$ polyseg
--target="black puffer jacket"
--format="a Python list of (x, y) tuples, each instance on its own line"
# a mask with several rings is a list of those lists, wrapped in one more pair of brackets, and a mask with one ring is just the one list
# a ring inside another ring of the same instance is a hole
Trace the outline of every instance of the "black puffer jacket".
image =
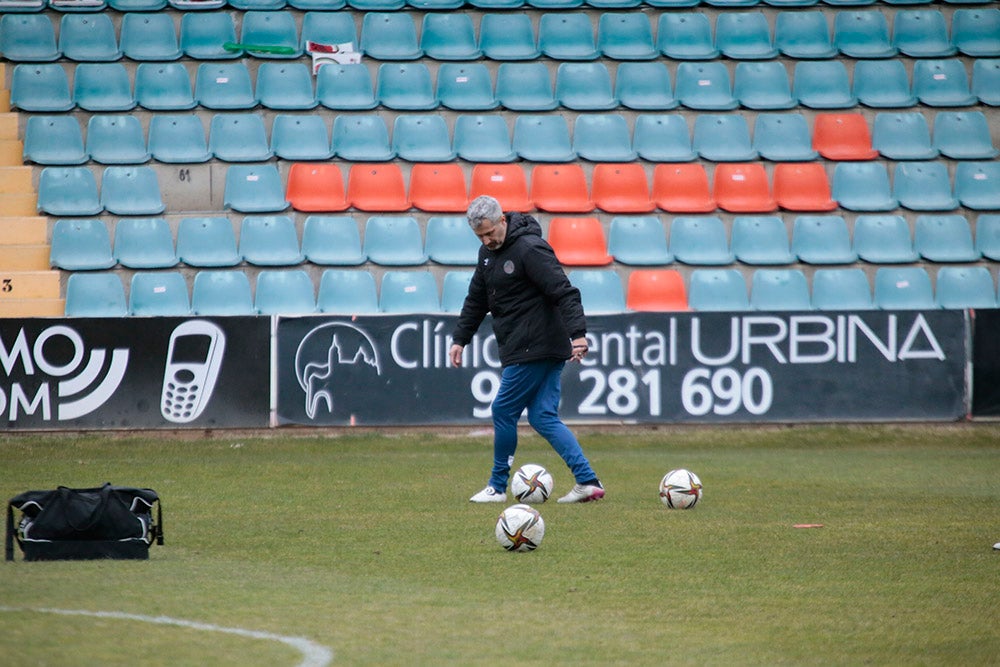
[(571, 340), (586, 334), (586, 324), (579, 290), (570, 283), (551, 247), (542, 237), (539, 223), (530, 216), (518, 213), (506, 215), (508, 227), (504, 244), (495, 251), (480, 246), (478, 262), (453, 335), (454, 342), (464, 346), (470, 342), (487, 313), (491, 313), (501, 361), (504, 366), (545, 359), (569, 359), (572, 353)]

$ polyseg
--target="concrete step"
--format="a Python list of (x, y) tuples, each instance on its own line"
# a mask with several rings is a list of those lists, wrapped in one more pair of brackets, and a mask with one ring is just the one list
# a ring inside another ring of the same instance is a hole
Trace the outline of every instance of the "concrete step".
[(34, 244), (32, 245), (0, 245), (0, 275), (13, 272), (34, 271), (44, 271), (50, 268), (50, 246), (46, 244)]
[(8, 300), (0, 299), (0, 318), (6, 319), (15, 318), (50, 317), (63, 317), (65, 313), (65, 300), (60, 298), (53, 298), (49, 299), (12, 299)]
[(60, 295), (60, 272), (53, 270), (44, 270), (42, 271), (0, 271), (0, 302), (11, 300), (44, 299), (58, 299)]
[(9, 108), (5, 108), (0, 104), (0, 139), (13, 140), (19, 139), (19, 115), (16, 113), (9, 112)]
[(48, 219), (40, 216), (24, 216), (22, 217), (0, 217), (0, 245), (45, 245), (48, 241)]
[(6, 216), (34, 216), (38, 214), (37, 203), (37, 196), (34, 192), (24, 193), (8, 194), (0, 193), (0, 211)]
[(28, 166), (20, 165), (18, 166), (0, 166), (0, 194), (35, 194), (35, 189), (32, 181), (33, 175), (33, 169)]
[(20, 140), (0, 139), (0, 166), (18, 166), (23, 164), (23, 144)]

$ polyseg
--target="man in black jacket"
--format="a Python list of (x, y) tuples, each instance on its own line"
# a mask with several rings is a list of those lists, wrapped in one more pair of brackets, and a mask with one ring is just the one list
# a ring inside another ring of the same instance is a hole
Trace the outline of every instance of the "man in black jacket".
[(570, 283), (549, 244), (542, 237), (539, 224), (533, 217), (515, 212), (506, 216), (496, 199), (481, 195), (470, 204), (467, 214), (470, 225), (481, 241), (477, 265), (452, 338), (449, 358), (454, 366), (461, 366), (463, 351), (478, 329), (486, 314), (491, 313), (502, 366), (501, 384), (491, 407), (494, 426), (494, 463), (488, 485), (469, 499), (473, 502), (506, 502), (506, 489), (517, 445), (517, 421), (526, 407), (530, 425), (551, 444), (573, 473), (576, 484), (559, 503), (586, 502), (602, 498), (605, 492), (576, 439), (558, 416), (561, 372), (567, 360), (579, 361), (587, 353), (586, 326), (579, 290)]

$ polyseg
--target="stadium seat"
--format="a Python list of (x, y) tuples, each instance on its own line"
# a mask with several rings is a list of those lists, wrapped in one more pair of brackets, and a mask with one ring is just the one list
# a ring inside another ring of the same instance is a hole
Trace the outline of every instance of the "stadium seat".
[(713, 196), (719, 208), (733, 213), (764, 213), (777, 209), (777, 203), (773, 197), (767, 174), (762, 164), (758, 163), (723, 163), (716, 165), (713, 182)]
[(968, 111), (962, 112), (940, 111), (934, 117), (934, 147), (947, 157), (958, 160), (993, 159), (1000, 153), (993, 145), (986, 116), (980, 111)]
[(273, 12), (280, 10), (286, 7), (286, 0), (228, 0), (228, 5), (234, 9), (247, 13), (251, 11), (262, 12), (268, 11)]
[(334, 153), (323, 117), (316, 115), (294, 115), (278, 114), (272, 122), (270, 148), (277, 157), (291, 161), (316, 161), (329, 159)]
[(177, 60), (182, 55), (173, 19), (168, 13), (142, 13), (130, 12), (123, 15), (120, 28), (121, 32), (120, 47), (124, 56), (135, 61), (155, 61), (159, 62)]
[(344, 12), (333, 9), (329, 10), (317, 9), (307, 11), (302, 17), (300, 36), (300, 46), (305, 52), (309, 41), (324, 44), (334, 45), (349, 44), (352, 51), (358, 52), (360, 48), (354, 16), (351, 12)]
[(411, 205), (406, 193), (406, 188), (400, 167), (394, 163), (384, 163), (382, 164), (353, 164), (348, 175), (347, 198), (348, 205), (363, 211), (382, 212), (395, 212), (408, 210)]
[(289, 202), (295, 210), (309, 212), (336, 212), (346, 210), (348, 205), (341, 169), (336, 163), (293, 163), (289, 169), (286, 195)]
[(115, 272), (106, 273), (71, 273), (68, 278), (66, 288), (65, 314), (69, 317), (124, 317), (129, 313), (124, 290), (121, 279)]
[(804, 273), (798, 269), (759, 269), (753, 272), (750, 289), (750, 309), (761, 311), (800, 311), (812, 309), (810, 290)]
[(413, 114), (409, 115), (397, 115), (393, 129), (391, 150), (398, 158), (411, 162), (443, 162), (455, 160), (456, 155), (452, 148), (452, 143), (447, 124), (443, 116), (436, 114)]
[(479, 47), (487, 58), (497, 61), (528, 61), (536, 59), (540, 54), (530, 16), (525, 13), (487, 13), (482, 16), (479, 31)]
[(500, 105), (494, 93), (491, 77), (486, 65), (479, 63), (444, 63), (438, 68), (436, 94), (440, 103), (447, 108), (462, 111), (481, 111), (493, 109)]
[(460, 313), (466, 297), (468, 293), (468, 289), (474, 272), (470, 270), (455, 270), (445, 273), (442, 283), (441, 311), (447, 313)]
[(637, 159), (637, 153), (633, 150), (630, 129), (624, 117), (620, 114), (580, 114), (575, 121), (573, 135), (573, 150), (579, 158), (594, 162), (629, 162)]
[(936, 9), (904, 9), (895, 13), (893, 19), (892, 45), (907, 56), (918, 58), (932, 58), (950, 56), (958, 52), (948, 35), (948, 27), (942, 12)]
[(575, 160), (577, 156), (573, 149), (567, 122), (562, 114), (547, 115), (533, 114), (519, 114), (515, 117), (512, 147), (520, 158), (534, 162), (549, 162), (566, 163)]
[(887, 19), (882, 11), (864, 10), (845, 10), (834, 13), (834, 44), (840, 53), (851, 58), (864, 59), (890, 58), (897, 54), (897, 49), (891, 44)]
[(107, 111), (126, 111), (134, 108), (136, 104), (128, 74), (122, 63), (82, 63), (76, 66), (74, 76), (73, 97), (77, 106), (88, 111), (98, 112)]
[(679, 271), (672, 269), (641, 269), (632, 271), (629, 275), (626, 292), (626, 308), (631, 311), (644, 312), (656, 312), (689, 311), (687, 294), (683, 278)]
[(351, 215), (309, 215), (303, 223), (302, 252), (307, 261), (320, 265), (354, 266), (365, 263), (368, 259), (363, 250), (358, 224)]
[(791, 251), (800, 261), (810, 264), (852, 264), (858, 260), (858, 255), (853, 248), (846, 222), (840, 215), (802, 215), (795, 218), (793, 225)]
[(904, 63), (896, 58), (888, 60), (864, 60), (856, 62), (854, 69), (853, 93), (861, 104), (875, 108), (903, 108), (915, 106), (918, 100), (912, 92), (909, 78)]
[(963, 206), (976, 210), (1000, 210), (1000, 162), (959, 162), (956, 167), (955, 174), (955, 193)]
[(426, 56), (436, 60), (455, 61), (474, 61), (481, 57), (482, 53), (477, 43), (474, 26), (470, 14), (462, 12), (447, 12), (443, 13), (425, 13), (422, 22), (420, 46)]
[(889, 211), (898, 207), (898, 201), (892, 196), (887, 169), (884, 165), (874, 162), (838, 162), (834, 168), (832, 186), (833, 197), (843, 208), (854, 211)]
[(313, 88), (312, 78), (309, 68), (303, 63), (263, 62), (257, 70), (256, 95), (262, 105), (271, 110), (308, 110), (316, 107), (318, 103)]
[(188, 217), (181, 219), (178, 225), (176, 251), (178, 259), (185, 264), (196, 267), (229, 267), (241, 263), (243, 258), (238, 253), (236, 238), (232, 223), (228, 218), (219, 216), (209, 217)]
[(106, 62), (117, 61), (122, 57), (112, 20), (109, 14), (99, 13), (89, 13), (85, 14), (67, 13), (60, 18), (59, 41), (59, 49), (65, 58), (80, 62)]
[(226, 172), (224, 191), (224, 206), (245, 213), (258, 213), (279, 212), (288, 209), (289, 203), (284, 197), (284, 188), (276, 165), (271, 164), (255, 165), (234, 164), (229, 166)]
[(316, 96), (318, 103), (329, 109), (338, 110), (366, 110), (375, 108), (378, 104), (372, 77), (366, 65), (360, 64), (327, 64), (320, 68), (316, 76)]
[(931, 133), (925, 117), (922, 112), (910, 112), (894, 113), (882, 112), (875, 115), (872, 136), (872, 147), (884, 157), (895, 160), (928, 160), (938, 156), (938, 151), (931, 143)]
[(163, 212), (166, 208), (162, 198), (156, 172), (151, 166), (109, 166), (104, 169), (101, 185), (100, 199), (102, 207), (111, 214), (132, 216), (157, 215)]
[(733, 11), (718, 13), (715, 28), (715, 44), (724, 57), (740, 60), (757, 60), (775, 58), (778, 54), (778, 50), (774, 45), (767, 18), (762, 11), (745, 12)]
[(93, 115), (88, 122), (86, 151), (94, 161), (104, 164), (141, 164), (149, 161), (150, 157), (146, 147), (146, 138), (139, 120), (136, 116), (112, 115)]
[(846, 67), (841, 60), (823, 60), (819, 61), (798, 61), (795, 65), (793, 77), (793, 96), (801, 105), (815, 109), (844, 109), (854, 107), (857, 103), (857, 99), (853, 94)]
[(935, 302), (938, 307), (948, 309), (980, 308), (987, 309), (997, 308), (998, 304), (993, 278), (989, 269), (983, 266), (956, 267), (948, 266), (939, 268), (936, 278)]
[(817, 162), (812, 163), (782, 163), (775, 165), (773, 173), (775, 200), (781, 209), (795, 211), (831, 211), (837, 208), (837, 203), (832, 198), (830, 185), (824, 165)]
[(199, 117), (194, 115), (176, 115), (154, 114), (150, 117), (148, 144), (150, 155), (159, 162), (184, 164), (206, 162), (211, 158), (205, 134), (205, 130)]
[(304, 259), (294, 221), (290, 216), (274, 216), (248, 215), (243, 218), (240, 229), (239, 252), (247, 263), (259, 266), (286, 266), (300, 264)]
[(949, 211), (957, 209), (960, 203), (954, 195), (947, 167), (943, 162), (933, 161), (919, 162), (900, 162), (896, 164), (893, 180), (893, 195), (905, 209), (921, 211)]
[(384, 63), (379, 66), (376, 87), (376, 96), (380, 104), (393, 110), (429, 110), (437, 108), (439, 104), (428, 67), (422, 61), (413, 63)]
[(620, 313), (625, 311), (625, 299), (622, 283), (618, 273), (612, 270), (600, 269), (575, 269), (568, 272), (567, 276), (571, 284), (580, 291), (582, 305), (585, 315), (590, 315)]
[(909, 224), (901, 215), (861, 215), (856, 218), (853, 238), (854, 248), (860, 259), (873, 264), (893, 264), (914, 262), (919, 258), (913, 245)]
[(469, 202), (464, 171), (460, 165), (453, 162), (443, 164), (414, 164), (411, 169), (409, 185), (409, 198), (413, 206), (419, 210), (433, 212), (465, 212)]
[(732, 222), (731, 250), (738, 261), (753, 265), (785, 265), (794, 263), (795, 257), (790, 251), (788, 233), (782, 218), (777, 216), (736, 216)]
[(746, 280), (738, 269), (697, 269), (691, 272), (688, 294), (688, 302), (692, 310), (699, 311), (746, 311), (750, 309)]
[(249, 71), (243, 62), (229, 63), (201, 62), (196, 71), (194, 96), (200, 106), (216, 110), (237, 110), (250, 109), (258, 105), (258, 101), (252, 87)]
[(243, 12), (241, 24), (241, 43), (246, 53), (258, 58), (278, 58), (282, 59), (297, 58), (302, 55), (295, 18), (291, 12), (252, 9)]
[(336, 156), (343, 160), (351, 162), (384, 162), (395, 158), (395, 152), (390, 143), (389, 133), (382, 116), (375, 114), (359, 114), (353, 115), (341, 114), (334, 117), (332, 132), (332, 149)]
[(317, 301), (318, 310), (323, 313), (356, 315), (363, 314), (371, 314), (379, 312), (376, 282), (371, 273), (365, 270), (327, 269), (322, 273)]
[(104, 210), (100, 201), (96, 179), (92, 171), (86, 167), (50, 167), (43, 168), (39, 177), (38, 192), (38, 210), (53, 216), (85, 216), (96, 215)]
[(288, 0), (288, 6), (298, 9), (308, 14), (313, 13), (317, 14), (326, 13), (333, 13), (343, 9), (347, 6), (346, 0)]
[(818, 153), (812, 147), (812, 136), (808, 122), (802, 113), (760, 113), (756, 115), (752, 146), (762, 158), (776, 162), (791, 162), (810, 161), (818, 158)]
[(995, 261), (1000, 259), (1000, 215), (994, 214), (979, 214), (976, 224), (975, 243), (975, 250), (981, 254), (986, 258)]
[(816, 115), (813, 133), (813, 147), (824, 157), (831, 160), (870, 160), (878, 157), (878, 152), (872, 148), (872, 139), (867, 122), (861, 113), (821, 113)]
[(615, 98), (609, 70), (602, 62), (563, 62), (558, 65), (556, 75), (555, 96), (560, 105), (569, 109), (580, 111), (596, 111), (613, 109), (618, 106), (618, 100)]
[(177, 271), (159, 271), (155, 272), (137, 272), (132, 275), (129, 293), (129, 314), (133, 316), (186, 316), (191, 314), (190, 301), (187, 284), (182, 274)]
[(822, 11), (780, 11), (775, 20), (774, 43), (778, 50), (789, 59), (819, 59), (832, 58), (838, 54), (833, 45), (826, 13)]
[(652, 60), (659, 55), (655, 45), (650, 17), (644, 13), (615, 13), (607, 12), (600, 15), (598, 22), (598, 31), (597, 48), (604, 57), (623, 61)]
[(740, 103), (733, 94), (728, 71), (722, 62), (715, 61), (702, 63), (682, 62), (677, 65), (675, 95), (681, 105), (690, 109), (711, 111), (716, 110), (729, 110), (737, 107)]
[(477, 164), (473, 168), (469, 194), (470, 201), (481, 195), (490, 195), (497, 199), (506, 212), (514, 211), (523, 212), (532, 210), (534, 206), (529, 197), (527, 182), (522, 166), (518, 164)]
[(245, 272), (241, 270), (202, 270), (195, 275), (192, 286), (191, 303), (192, 314), (197, 315), (222, 316), (247, 316), (256, 314), (252, 299), (250, 282)]
[(575, 266), (597, 266), (610, 264), (614, 259), (607, 253), (607, 242), (600, 219), (593, 217), (570, 218), (572, 217), (556, 217), (550, 218), (547, 239), (561, 264)]
[(426, 225), (426, 234), (425, 251), (429, 259), (439, 264), (474, 266), (477, 262), (479, 248), (482, 244), (469, 226), (467, 218), (463, 215), (453, 216), (433, 216), (428, 219)]
[(237, 43), (236, 29), (232, 16), (227, 12), (200, 12), (196, 13), (186, 13), (181, 16), (180, 31), (180, 48), (187, 57), (196, 61), (233, 59), (243, 54), (241, 49), (226, 49), (224, 45)]
[(930, 215), (926, 214), (917, 216), (915, 223), (914, 248), (923, 259), (934, 262), (970, 262), (980, 260), (983, 255), (975, 248), (969, 223), (963, 215)]
[(589, 16), (582, 12), (553, 12), (541, 14), (538, 25), (538, 46), (543, 55), (557, 61), (570, 61), (595, 60), (600, 54), (596, 45), (594, 29)]
[(391, 313), (406, 313), (410, 314), (425, 313), (437, 313), (441, 311), (441, 306), (436, 282), (432, 273), (423, 270), (411, 271), (401, 271), (386, 271), (382, 278), (379, 306), (380, 312)]
[(561, 213), (583, 213), (593, 211), (595, 206), (589, 195), (586, 176), (581, 166), (576, 163), (568, 164), (538, 164), (532, 168), (530, 198), (539, 210)]
[(406, 4), (404, 0), (348, 0), (348, 6), (352, 9), (362, 12), (384, 12), (402, 9)]
[(952, 30), (951, 40), (960, 52), (967, 56), (979, 58), (994, 58), (1000, 56), (1000, 9), (995, 8), (980, 8), (956, 9), (952, 15)]
[(791, 84), (784, 64), (777, 61), (771, 62), (740, 62), (736, 65), (734, 81), (734, 95), (743, 107), (759, 110), (769, 110), (790, 109), (798, 104), (791, 94)]
[(725, 265), (733, 263), (735, 256), (732, 251), (725, 225), (720, 218), (713, 216), (677, 216), (671, 223), (669, 238), (669, 252), (677, 261), (692, 265)]
[(193, 92), (191, 80), (183, 63), (172, 63), (140, 63), (135, 70), (135, 98), (140, 107), (153, 111), (175, 111), (193, 109), (197, 104)]
[(509, 131), (504, 117), (496, 114), (488, 115), (462, 114), (455, 119), (454, 130), (453, 147), (458, 157), (471, 163), (488, 162), (510, 162), (518, 157), (513, 150)]
[(315, 290), (312, 280), (306, 271), (299, 269), (280, 270), (270, 269), (261, 271), (257, 276), (254, 306), (258, 313), (264, 315), (300, 315), (313, 313), (317, 311)]
[(611, 219), (608, 236), (608, 253), (618, 262), (629, 265), (648, 266), (658, 266), (668, 264), (674, 260), (668, 248), (665, 228), (659, 217), (652, 215), (636, 215), (634, 216), (616, 216)]
[(57, 219), (53, 226), (51, 239), (50, 258), (51, 266), (68, 271), (84, 271), (106, 269), (113, 267), (117, 262), (112, 253), (111, 239), (106, 225), (102, 220), (89, 218), (80, 219)]
[(366, 11), (363, 16), (361, 31), (360, 49), (364, 55), (375, 60), (394, 61), (406, 61), (417, 60), (424, 55), (419, 43), (413, 17), (410, 13), (398, 12)]
[(874, 303), (877, 308), (884, 310), (927, 310), (937, 308), (929, 275), (923, 267), (879, 267), (876, 271), (874, 285)]
[(746, 119), (741, 115), (699, 114), (695, 118), (693, 137), (693, 148), (703, 159), (718, 162), (745, 162), (757, 158), (757, 152), (752, 148), (749, 130)]
[(812, 308), (825, 311), (838, 310), (870, 310), (874, 308), (870, 284), (864, 271), (860, 268), (849, 268), (817, 269), (813, 275), (813, 283), (811, 297)]
[(657, 207), (663, 210), (676, 213), (707, 213), (716, 210), (717, 205), (710, 188), (708, 175), (703, 165), (696, 163), (694, 164), (661, 164), (654, 167), (652, 195)]
[(668, 110), (677, 107), (678, 103), (673, 94), (673, 88), (668, 68), (661, 62), (622, 62), (617, 66), (613, 95), (621, 105), (637, 111)]
[(62, 54), (57, 44), (54, 25), (48, 14), (4, 14), (0, 19), (0, 43), (4, 57), (11, 62), (53, 62), (59, 59)]
[(969, 82), (964, 63), (959, 59), (916, 60), (913, 67), (913, 92), (922, 104), (934, 107), (960, 107), (974, 105), (978, 99), (970, 91)]
[(680, 114), (641, 114), (634, 120), (633, 147), (641, 158), (653, 162), (688, 162), (695, 159), (696, 154), (693, 150), (686, 119)]
[(546, 111), (554, 109), (558, 106), (548, 67), (542, 62), (535, 61), (522, 63), (501, 63), (497, 69), (496, 98), (504, 108), (514, 111)]
[(210, 125), (209, 150), (215, 158), (227, 162), (263, 162), (269, 160), (273, 155), (268, 142), (262, 116), (254, 113), (234, 113), (232, 114), (217, 114), (212, 117)]
[(984, 104), (992, 106), (1000, 106), (1000, 59), (980, 59), (973, 62), (972, 93)]
[(613, 164), (600, 163), (594, 166), (591, 177), (591, 197), (598, 209), (611, 213), (645, 213), (652, 212), (655, 206), (651, 198), (647, 175), (642, 165), (637, 163)]
[(716, 47), (711, 25), (707, 14), (691, 12), (674, 13), (669, 11), (659, 14), (656, 47), (663, 55), (673, 60), (711, 60), (719, 56), (719, 51)]
[(58, 165), (65, 166), (82, 164), (88, 161), (89, 155), (85, 149), (82, 130), (77, 119), (72, 116), (45, 116), (32, 114), (28, 116), (24, 133), (23, 152), (23, 159), (27, 162), (43, 165)]

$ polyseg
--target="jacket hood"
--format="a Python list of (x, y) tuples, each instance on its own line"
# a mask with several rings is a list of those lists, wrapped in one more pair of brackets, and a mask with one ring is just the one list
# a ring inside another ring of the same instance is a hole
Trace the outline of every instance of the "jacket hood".
[(519, 237), (529, 235), (542, 236), (542, 231), (539, 223), (531, 216), (520, 213), (511, 213), (507, 215), (507, 231), (505, 239), (501, 249), (506, 248)]

